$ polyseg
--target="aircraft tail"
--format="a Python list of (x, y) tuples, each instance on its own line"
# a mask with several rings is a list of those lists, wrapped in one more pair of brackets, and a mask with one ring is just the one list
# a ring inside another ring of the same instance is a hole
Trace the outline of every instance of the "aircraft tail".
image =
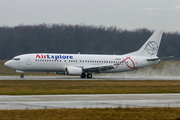
[(163, 30), (158, 30), (154, 32), (151, 36), (138, 51), (130, 53), (130, 55), (137, 56), (151, 57), (154, 58), (152, 57), (157, 57), (157, 55), (159, 48), (163, 32)]

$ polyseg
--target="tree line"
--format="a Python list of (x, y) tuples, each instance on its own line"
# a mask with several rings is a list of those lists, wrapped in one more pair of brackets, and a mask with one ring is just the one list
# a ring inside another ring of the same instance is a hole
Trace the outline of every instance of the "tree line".
[[(13, 57), (17, 55), (28, 53), (71, 53), (92, 54), (117, 54), (119, 55), (131, 52), (139, 49), (144, 43), (151, 35), (154, 32), (145, 28), (133, 30), (127, 30), (115, 27), (116, 26), (108, 27), (102, 26), (98, 26), (76, 25), (54, 24), (42, 24), (38, 25), (21, 25), (13, 27), (5, 26), (0, 27), (0, 59), (3, 60), (11, 59)], [(180, 60), (180, 35), (177, 31), (173, 33), (164, 33), (161, 43), (159, 52), (157, 56), (176, 56), (172, 60)]]

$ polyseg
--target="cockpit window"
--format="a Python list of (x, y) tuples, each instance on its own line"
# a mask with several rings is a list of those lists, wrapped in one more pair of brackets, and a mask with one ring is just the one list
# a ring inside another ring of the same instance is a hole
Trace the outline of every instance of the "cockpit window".
[(19, 60), (21, 59), (19, 58), (14, 58), (12, 60), (20, 61)]

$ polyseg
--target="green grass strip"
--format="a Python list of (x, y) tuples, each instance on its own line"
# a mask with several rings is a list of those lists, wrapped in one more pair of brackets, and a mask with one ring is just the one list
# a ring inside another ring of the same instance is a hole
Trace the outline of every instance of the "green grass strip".
[(82, 80), (0, 80), (0, 95), (41, 95), (70, 94), (129, 94), (150, 93), (180, 93), (180, 81), (172, 80), (174, 81), (168, 80), (170, 81), (154, 80), (152, 81), (148, 80), (134, 81), (136, 80), (131, 81), (123, 80), (119, 81), (113, 80), (104, 80), (98, 81), (94, 80), (90, 81)]
[(91, 108), (87, 109), (54, 109), (34, 110), (0, 110), (0, 119), (3, 120), (180, 120), (180, 108), (106, 108), (102, 109), (100, 108), (94, 109)]

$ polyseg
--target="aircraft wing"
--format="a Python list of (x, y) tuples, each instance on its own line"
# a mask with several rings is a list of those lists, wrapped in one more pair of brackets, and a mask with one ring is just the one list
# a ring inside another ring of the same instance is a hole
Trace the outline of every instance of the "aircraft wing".
[(85, 71), (98, 72), (96, 73), (107, 71), (115, 68), (113, 66), (115, 65), (113, 64), (106, 64), (104, 65), (95, 65), (85, 66), (81, 68)]

